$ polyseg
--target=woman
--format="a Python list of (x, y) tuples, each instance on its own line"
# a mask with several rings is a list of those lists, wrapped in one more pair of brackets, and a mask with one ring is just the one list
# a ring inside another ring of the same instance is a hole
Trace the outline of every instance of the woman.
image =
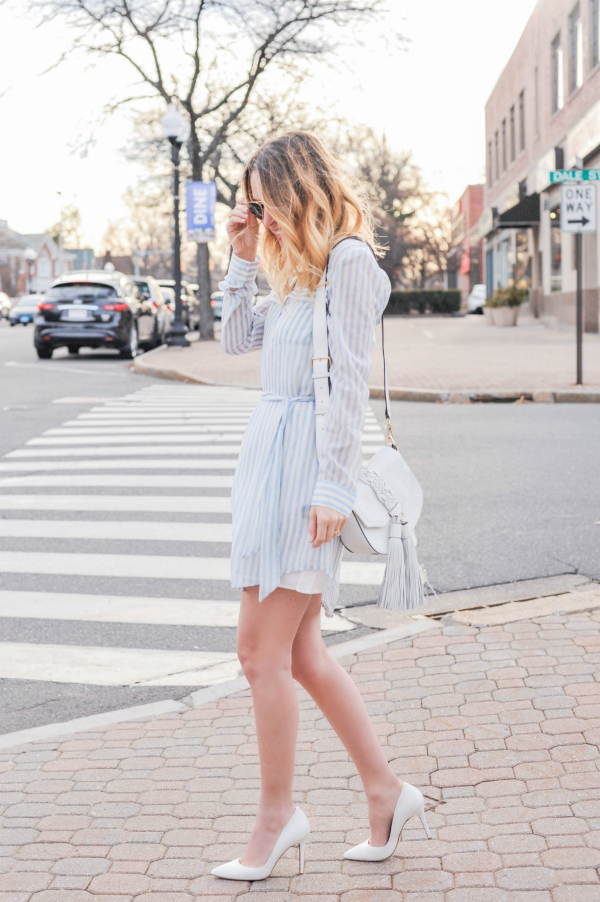
[[(362, 456), (361, 438), (368, 397), (367, 384), (374, 330), (388, 301), (391, 284), (375, 260), (373, 231), (368, 211), (342, 174), (335, 158), (313, 135), (293, 131), (266, 143), (247, 163), (243, 177), (244, 199), (237, 203), (226, 226), (234, 250), (227, 277), (223, 282), (222, 345), (228, 353), (241, 354), (261, 347), (263, 395), (246, 429), (232, 492), (233, 527), (232, 585), (242, 589), (237, 654), (253, 694), (260, 762), (261, 788), (258, 812), (248, 846), (241, 858), (216, 868), (211, 873), (231, 879), (264, 879), (288, 847), (299, 844), (301, 873), (309, 822), (291, 800), (298, 713), (294, 679), (311, 695), (345, 745), (362, 779), (369, 805), (370, 840), (346, 852), (347, 859), (382, 860), (394, 852), (403, 823), (417, 812), (425, 825), (422, 793), (397, 778), (387, 761), (358, 690), (345, 670), (330, 656), (321, 638), (320, 607), (331, 616), (338, 593), (342, 545), (339, 537), (353, 505)], [(317, 461), (312, 373), (313, 294), (326, 272), (330, 366), (330, 394), (321, 459)], [(264, 301), (253, 307), (259, 263), (256, 253), (262, 224), (262, 259), (274, 289)]]

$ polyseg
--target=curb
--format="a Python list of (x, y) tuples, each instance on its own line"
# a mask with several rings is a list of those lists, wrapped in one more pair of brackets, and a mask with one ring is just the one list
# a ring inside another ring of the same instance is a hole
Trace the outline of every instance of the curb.
[[(600, 403), (600, 390), (590, 389), (548, 389), (511, 391), (490, 389), (445, 390), (396, 387), (389, 389), (390, 400), (415, 402), (468, 404), (473, 403)], [(220, 382), (202, 378), (182, 368), (161, 367), (153, 362), (149, 364), (144, 362), (148, 357), (167, 350), (165, 345), (144, 354), (142, 358), (136, 358), (130, 368), (135, 372), (142, 375), (187, 383), (252, 390), (260, 390), (262, 386), (227, 382)], [(383, 386), (369, 386), (370, 399), (384, 399), (384, 391)]]
[[(43, 740), (48, 740), (116, 724), (161, 715), (182, 712), (250, 688), (245, 676), (216, 685), (200, 689), (187, 696), (181, 701), (167, 700), (75, 719), (0, 735), (0, 750)], [(335, 659), (348, 657), (364, 651), (438, 627), (437, 621), (421, 620), (411, 620), (407, 614), (407, 623), (329, 647), (329, 651)]]

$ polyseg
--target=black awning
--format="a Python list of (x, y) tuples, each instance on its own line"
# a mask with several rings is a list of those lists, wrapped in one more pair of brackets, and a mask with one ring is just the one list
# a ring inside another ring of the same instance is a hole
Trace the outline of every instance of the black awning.
[(524, 197), (518, 204), (501, 214), (500, 214), (495, 223), (496, 228), (524, 228), (539, 225), (540, 221), (540, 197), (538, 193), (534, 193)]

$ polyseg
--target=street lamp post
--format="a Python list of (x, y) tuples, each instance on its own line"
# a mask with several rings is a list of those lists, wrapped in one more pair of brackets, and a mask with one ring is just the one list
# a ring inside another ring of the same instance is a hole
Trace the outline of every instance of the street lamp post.
[(171, 103), (161, 121), (165, 135), (171, 144), (171, 157), (173, 165), (173, 195), (174, 217), (173, 256), (173, 276), (175, 283), (175, 312), (173, 322), (165, 339), (168, 346), (188, 347), (190, 343), (186, 337), (186, 330), (183, 323), (183, 313), (181, 295), (181, 244), (179, 214), (179, 168), (181, 147), (189, 135), (189, 127), (175, 105)]

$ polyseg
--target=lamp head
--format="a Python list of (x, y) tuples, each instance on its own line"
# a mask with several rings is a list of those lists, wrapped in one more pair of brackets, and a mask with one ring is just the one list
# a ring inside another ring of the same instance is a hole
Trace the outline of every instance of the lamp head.
[(37, 256), (36, 252), (33, 248), (29, 247), (24, 250), (23, 255), (25, 259), (31, 262), (35, 260)]
[[(187, 124), (176, 106), (170, 102), (166, 112), (161, 119), (161, 123), (166, 137), (170, 140), (175, 140), (182, 144), (186, 137), (181, 137)], [(188, 136), (189, 134), (189, 125), (188, 127)]]

